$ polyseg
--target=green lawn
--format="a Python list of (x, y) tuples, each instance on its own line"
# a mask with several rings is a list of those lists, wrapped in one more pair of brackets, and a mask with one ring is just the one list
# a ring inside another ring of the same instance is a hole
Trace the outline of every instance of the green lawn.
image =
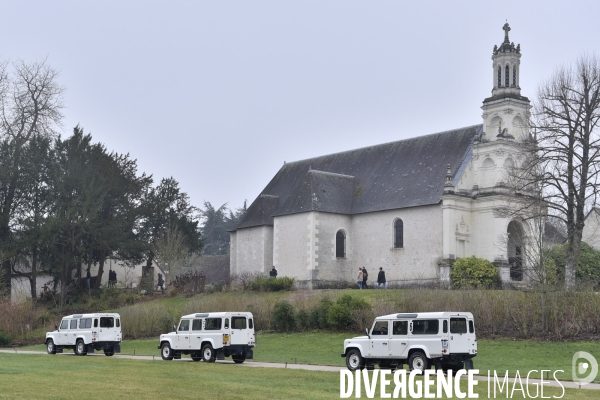
[[(107, 397), (157, 399), (173, 398), (180, 399), (194, 398), (254, 399), (331, 399), (340, 397), (340, 374), (333, 372), (314, 372), (285, 369), (253, 368), (232, 364), (211, 364), (187, 362), (171, 362), (132, 360), (103, 357), (78, 357), (71, 355), (17, 355), (0, 353), (0, 399), (82, 399)], [(564, 399), (598, 399), (599, 391), (566, 389)], [(480, 381), (475, 388), (481, 398), (487, 398), (487, 384)], [(560, 396), (563, 390), (559, 388), (544, 388), (544, 396)], [(517, 391), (512, 398), (522, 398), (521, 392)], [(379, 386), (375, 397), (379, 399)], [(466, 391), (466, 381), (461, 386)], [(366, 396), (363, 388), (362, 395)]]
[[(533, 341), (517, 341), (501, 339), (503, 340), (478, 340), (479, 355), (474, 359), (475, 368), (479, 369), (481, 375), (486, 375), (488, 370), (502, 372), (509, 371), (510, 376), (514, 376), (518, 369), (521, 376), (532, 370), (564, 370), (564, 373), (558, 373), (557, 377), (562, 380), (572, 380), (572, 355), (578, 351), (585, 351), (596, 357), (600, 362), (600, 342), (568, 342), (564, 343)], [(339, 355), (343, 350), (343, 341), (353, 334), (325, 333), (295, 333), (291, 334), (258, 334), (256, 347), (254, 353), (254, 361), (343, 366), (346, 361)], [(158, 338), (145, 340), (127, 340), (122, 343), (122, 354), (151, 355), (159, 356), (158, 343)], [(41, 344), (22, 348), (44, 351), (45, 347)], [(600, 374), (595, 380), (600, 383)]]

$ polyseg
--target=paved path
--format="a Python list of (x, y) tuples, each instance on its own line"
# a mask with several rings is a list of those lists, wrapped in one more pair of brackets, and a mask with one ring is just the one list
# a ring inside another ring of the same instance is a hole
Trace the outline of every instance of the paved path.
[[(217, 363), (243, 366), (250, 367), (275, 368), (282, 368), (313, 371), (336, 372), (346, 368), (339, 367), (316, 365), (298, 364), (278, 363), (258, 362), (248, 361), (242, 364), (236, 364), (232, 361), (217, 361)], [(596, 383), (585, 385), (580, 387), (578, 383), (570, 381), (560, 381), (560, 385), (552, 377), (544, 381), (544, 386), (551, 387), (558, 387), (563, 386), (566, 388), (596, 390), (600, 390), (600, 384)], [(117, 358), (141, 360), (162, 360), (160, 356), (130, 355), (120, 355), (118, 354), (113, 357)], [(39, 355), (47, 352), (14, 349), (12, 350), (0, 350), (0, 353), (17, 354), (34, 354)], [(529, 379), (529, 384), (541, 384), (541, 379)], [(480, 381), (487, 381), (487, 376), (483, 375), (479, 375), (474, 378)], [(189, 357), (174, 361), (181, 362), (193, 362)], [(68, 349), (64, 356), (75, 356), (75, 354)], [(106, 357), (101, 353), (89, 354), (91, 356), (99, 356)], [(526, 380), (523, 376), (521, 381), (524, 386), (526, 384)], [(512, 384), (516, 379), (510, 378), (507, 380)]]

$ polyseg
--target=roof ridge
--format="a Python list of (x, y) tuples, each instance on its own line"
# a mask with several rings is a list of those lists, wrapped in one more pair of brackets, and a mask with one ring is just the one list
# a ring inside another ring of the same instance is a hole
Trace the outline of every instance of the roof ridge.
[(355, 177), (356, 176), (350, 175), (342, 174), (325, 171), (311, 169), (306, 173), (316, 173), (330, 175), (354, 179)]
[(445, 134), (451, 132), (467, 129), (471, 129), (478, 126), (482, 126), (482, 124), (476, 124), (468, 126), (449, 130), (408, 138), (394, 141), (393, 141), (372, 145), (364, 146), (359, 148), (338, 152), (323, 155), (314, 157), (287, 162), (284, 165), (284, 167), (288, 166), (288, 165), (307, 161), (317, 159), (334, 155), (339, 155), (347, 153), (351, 153), (357, 151), (363, 150), (369, 148), (375, 148), (385, 146), (396, 143), (404, 142), (412, 140), (424, 138), (432, 136)]

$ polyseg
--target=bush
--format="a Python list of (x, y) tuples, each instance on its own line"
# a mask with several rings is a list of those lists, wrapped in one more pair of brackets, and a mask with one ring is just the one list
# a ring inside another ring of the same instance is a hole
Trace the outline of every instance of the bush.
[(358, 325), (353, 317), (356, 311), (367, 310), (371, 308), (368, 302), (364, 299), (352, 297), (351, 295), (345, 294), (338, 299), (336, 303), (329, 308), (327, 318), (328, 323), (334, 328), (340, 330), (346, 330), (352, 327), (356, 327)]
[(454, 288), (471, 289), (471, 288), (486, 289), (490, 289), (498, 286), (499, 282), (498, 272), (495, 266), (490, 261), (472, 256), (468, 258), (459, 258), (453, 265), (451, 275), (450, 275)]
[(334, 303), (328, 298), (322, 298), (319, 303), (318, 306), (313, 309), (310, 314), (310, 327), (314, 329), (328, 329), (330, 326), (328, 320), (328, 314), (331, 307)]
[(292, 289), (294, 285), (294, 278), (288, 277), (275, 278), (273, 277), (268, 278), (260, 276), (256, 276), (250, 283), (249, 286), (250, 290), (264, 292), (271, 292), (287, 290), (288, 291)]
[(294, 309), (290, 303), (286, 301), (281, 301), (275, 304), (272, 323), (272, 328), (277, 331), (283, 332), (287, 332), (294, 331), (296, 326), (296, 321)]
[[(589, 285), (595, 288), (600, 287), (600, 251), (596, 250), (585, 242), (581, 242), (579, 257), (577, 267), (576, 276), (579, 283), (585, 285)], [(565, 272), (567, 253), (567, 243), (555, 246), (548, 252), (548, 257), (556, 266), (557, 274), (560, 281), (563, 281)]]
[(297, 329), (301, 331), (305, 331), (309, 329), (310, 325), (310, 314), (307, 310), (303, 309), (299, 309), (296, 315), (296, 323)]
[(14, 338), (9, 334), (5, 332), (0, 331), (0, 346), (7, 346), (12, 342)]

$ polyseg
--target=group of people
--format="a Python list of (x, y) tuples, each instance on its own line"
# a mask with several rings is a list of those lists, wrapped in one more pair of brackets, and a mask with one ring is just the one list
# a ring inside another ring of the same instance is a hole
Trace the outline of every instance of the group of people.
[[(368, 279), (368, 272), (364, 266), (358, 269), (357, 284), (360, 289), (368, 289), (367, 281)], [(385, 276), (385, 272), (383, 270), (380, 266), (377, 281), (377, 289), (383, 288), (387, 290), (387, 284)]]
[(108, 287), (111, 288), (115, 287), (117, 282), (117, 276), (116, 271), (114, 271), (111, 269), (110, 268), (108, 275)]

